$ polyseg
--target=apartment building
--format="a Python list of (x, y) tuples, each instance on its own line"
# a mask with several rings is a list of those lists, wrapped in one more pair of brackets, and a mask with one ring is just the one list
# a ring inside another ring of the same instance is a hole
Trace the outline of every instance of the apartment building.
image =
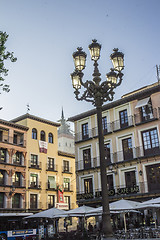
[[(73, 155), (64, 155), (63, 152), (58, 152), (58, 127), (60, 127), (60, 124), (38, 117), (31, 115), (27, 113), (11, 121), (17, 123), (28, 128), (27, 138), (26, 175), (26, 210), (30, 212), (37, 212), (40, 210), (44, 210), (52, 207), (56, 207), (68, 209), (73, 207), (76, 200), (76, 188), (71, 183), (75, 184), (73, 180), (75, 177), (75, 159)], [(67, 203), (65, 204), (60, 204), (59, 197), (60, 189), (62, 189), (63, 194), (63, 200), (65, 200), (60, 203)]]
[[(103, 105), (102, 122), (104, 136), (106, 168), (110, 201), (114, 201), (123, 198), (139, 201), (143, 201), (160, 195), (160, 110), (160, 85), (155, 83), (124, 95), (121, 99)], [(77, 201), (78, 205), (88, 205), (93, 207), (97, 207), (101, 205), (101, 189), (100, 166), (96, 109), (94, 109), (67, 119), (75, 123), (75, 145), (76, 167), (77, 191)]]
[(26, 138), (28, 127), (17, 124), (12, 123), (4, 120), (0, 120), (0, 212), (6, 213), (11, 212), (21, 212), (25, 211), (26, 205), (26, 152), (27, 154), (26, 145)]

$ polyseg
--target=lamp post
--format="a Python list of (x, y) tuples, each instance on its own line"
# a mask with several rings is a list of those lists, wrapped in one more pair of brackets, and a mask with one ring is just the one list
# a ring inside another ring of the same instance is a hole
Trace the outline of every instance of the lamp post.
[[(91, 54), (91, 58), (94, 62), (94, 71), (92, 75), (94, 80), (88, 80), (84, 82), (82, 81), (83, 75), (84, 75), (82, 71), (85, 67), (86, 57), (86, 53), (82, 51), (82, 48), (77, 48), (77, 51), (73, 53), (73, 57), (75, 66), (75, 71), (71, 74), (72, 82), (76, 99), (80, 101), (83, 100), (90, 102), (96, 107), (97, 113), (98, 135), (99, 144), (100, 164), (101, 179), (102, 201), (102, 205), (103, 209), (102, 218), (103, 228), (102, 228), (104, 239), (113, 239), (113, 234), (110, 216), (108, 191), (107, 182), (106, 166), (107, 166), (105, 159), (104, 144), (104, 138), (102, 124), (102, 107), (104, 102), (113, 100), (114, 93), (114, 89), (121, 84), (123, 75), (122, 71), (124, 68), (124, 53), (119, 52), (117, 48), (113, 49), (113, 52), (110, 57), (113, 64), (113, 68), (110, 72), (106, 74), (107, 80), (101, 83), (101, 80), (97, 61), (99, 60), (100, 56), (101, 45), (96, 40), (92, 40), (92, 42), (89, 46), (90, 54)], [(80, 90), (83, 85), (85, 91), (80, 95)]]

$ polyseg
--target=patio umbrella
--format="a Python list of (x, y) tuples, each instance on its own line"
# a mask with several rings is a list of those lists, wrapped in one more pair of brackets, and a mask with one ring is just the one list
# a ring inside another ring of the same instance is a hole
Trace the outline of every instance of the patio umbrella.
[(128, 210), (137, 209), (137, 207), (140, 203), (139, 202), (128, 200), (122, 199), (117, 201), (116, 201), (109, 204), (110, 208), (110, 210), (114, 210), (115, 212), (115, 210), (122, 211)]
[(160, 197), (152, 199), (151, 200), (145, 201), (142, 203), (140, 204), (160, 204)]
[(24, 217), (28, 219), (31, 218), (59, 218), (62, 214), (66, 214), (66, 211), (55, 208), (50, 208), (50, 209), (42, 211), (38, 213), (34, 214), (32, 216)]
[(69, 216), (77, 217), (75, 216), (79, 217), (84, 216), (90, 211), (95, 209), (94, 208), (87, 206), (83, 205), (83, 206), (70, 210), (65, 213), (66, 214)]
[(121, 211), (119, 212), (123, 213), (124, 224), (125, 232), (127, 231), (126, 221), (126, 217), (125, 216), (126, 212), (131, 211), (133, 210), (133, 212), (135, 208), (136, 210), (139, 204), (139, 202), (128, 200), (122, 199), (120, 200), (119, 200), (109, 204), (110, 206), (110, 210), (113, 211), (111, 210), (116, 211)]
[(151, 200), (147, 201), (146, 201), (142, 203), (141, 202), (137, 208), (138, 209), (154, 209), (155, 213), (154, 211), (155, 217), (155, 228), (157, 228), (156, 221), (157, 216), (156, 213), (155, 209), (160, 208), (160, 204), (154, 204), (150, 203), (146, 204), (146, 202), (150, 202)]

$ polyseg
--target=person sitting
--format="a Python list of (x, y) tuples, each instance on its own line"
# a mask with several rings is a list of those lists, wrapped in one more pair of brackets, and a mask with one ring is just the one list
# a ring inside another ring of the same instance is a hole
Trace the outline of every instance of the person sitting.
[(91, 223), (89, 221), (88, 230), (89, 232), (93, 232), (93, 227)]

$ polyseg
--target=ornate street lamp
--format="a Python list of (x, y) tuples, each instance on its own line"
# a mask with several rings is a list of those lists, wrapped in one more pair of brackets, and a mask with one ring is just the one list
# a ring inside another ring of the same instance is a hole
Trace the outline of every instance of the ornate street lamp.
[[(82, 48), (77, 48), (77, 51), (73, 53), (73, 57), (75, 66), (75, 71), (71, 75), (73, 88), (75, 89), (75, 96), (77, 100), (84, 100), (92, 103), (96, 108), (97, 112), (98, 134), (99, 143), (100, 163), (101, 180), (102, 198), (102, 202), (103, 212), (102, 217), (103, 229), (103, 233), (104, 239), (113, 239), (113, 234), (110, 216), (108, 191), (107, 182), (106, 166), (107, 166), (105, 159), (104, 144), (104, 138), (102, 124), (102, 106), (104, 102), (108, 101), (112, 101), (115, 93), (114, 89), (121, 84), (123, 75), (122, 71), (124, 68), (124, 53), (119, 52), (117, 48), (113, 49), (113, 52), (110, 57), (113, 63), (113, 67), (110, 72), (106, 74), (107, 80), (101, 83), (101, 80), (97, 62), (100, 57), (101, 46), (96, 40), (92, 40), (92, 42), (89, 46), (90, 54), (91, 54), (91, 58), (94, 62), (94, 71), (92, 75), (94, 80), (88, 80), (84, 82), (82, 81), (83, 75), (84, 75), (82, 71), (85, 67), (86, 57), (86, 53), (82, 51)], [(80, 96), (80, 90), (83, 85), (84, 91)]]

